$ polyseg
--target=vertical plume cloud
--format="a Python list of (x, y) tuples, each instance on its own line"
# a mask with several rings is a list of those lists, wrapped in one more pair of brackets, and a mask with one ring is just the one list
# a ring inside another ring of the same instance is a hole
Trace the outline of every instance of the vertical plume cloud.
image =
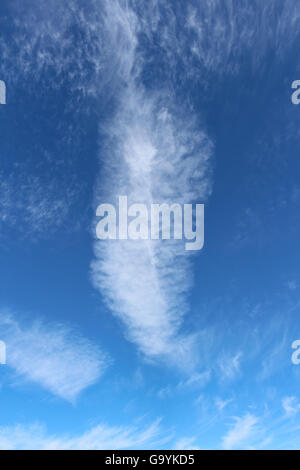
[[(149, 92), (143, 87), (138, 70), (143, 58), (136, 52), (138, 42), (137, 37), (138, 25), (132, 11), (126, 9), (118, 10), (118, 15), (107, 14), (113, 34), (123, 38), (127, 53), (122, 58), (120, 67), (122, 71), (126, 70), (126, 84), (119, 99), (118, 109), (109, 126), (101, 130), (106, 137), (104, 170), (96, 192), (96, 201), (116, 203), (119, 195), (127, 195), (129, 205), (134, 202), (143, 203), (149, 207), (151, 203), (186, 203), (194, 201), (201, 202), (210, 193), (210, 161), (212, 145), (205, 132), (199, 130), (196, 119), (192, 112), (185, 115), (176, 105), (170, 95), (163, 91)], [(194, 337), (180, 333), (180, 327), (187, 308), (186, 296), (191, 284), (190, 271), (190, 258), (184, 250), (183, 241), (126, 240), (101, 241), (94, 244), (95, 258), (92, 264), (92, 276), (94, 284), (104, 296), (113, 313), (123, 321), (128, 339), (136, 344), (141, 352), (149, 359), (162, 359), (185, 367), (194, 362)]]

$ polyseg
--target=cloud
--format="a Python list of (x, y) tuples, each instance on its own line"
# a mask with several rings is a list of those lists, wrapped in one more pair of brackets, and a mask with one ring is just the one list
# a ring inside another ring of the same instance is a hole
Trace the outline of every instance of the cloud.
[(230, 0), (221, 3), (217, 0), (208, 0), (185, 3), (179, 16), (175, 1), (173, 4), (159, 2), (152, 0), (138, 9), (138, 2), (134, 2), (142, 19), (143, 31), (148, 41), (144, 40), (144, 47), (143, 52), (146, 56), (149, 64), (158, 61), (160, 67), (159, 72), (164, 74), (164, 78), (172, 79), (175, 74), (179, 74), (181, 80), (193, 78), (201, 85), (209, 86), (212, 75), (222, 77), (226, 74), (237, 75), (245, 63), (256, 71), (266, 58), (269, 51), (274, 51), (279, 61), (285, 58), (284, 51), (293, 45), (300, 30), (300, 6), (292, 0), (283, 3), (276, 0), (265, 2), (257, 0), (234, 3)]
[(79, 0), (70, 0), (67, 5), (57, 0), (50, 0), (43, 7), (35, 2), (30, 1), (25, 5), (17, 0), (8, 10), (12, 32), (8, 38), (4, 32), (1, 36), (0, 48), (1, 58), (0, 70), (10, 85), (26, 80), (26, 87), (34, 92), (37, 80), (40, 87), (44, 86), (44, 80), (47, 80), (47, 88), (59, 89), (64, 83), (71, 92), (72, 100), (78, 108), (79, 101), (73, 95), (97, 98), (104, 89), (103, 99), (112, 96), (121, 76), (126, 79), (131, 72), (135, 50), (137, 23), (135, 13), (122, 0), (110, 1), (87, 0), (84, 4)]
[(96, 346), (70, 329), (60, 324), (50, 324), (37, 321), (29, 325), (24, 326), (17, 322), (12, 314), (0, 313), (0, 326), (1, 338), (6, 344), (6, 357), (7, 365), (13, 369), (17, 377), (37, 384), (52, 393), (66, 400), (74, 402), (80, 392), (97, 381), (103, 373), (109, 363), (108, 357)]
[(217, 398), (215, 401), (216, 405), (220, 412), (221, 411), (227, 406), (227, 405), (233, 401), (232, 399), (224, 400), (220, 399), (222, 398)]
[(231, 428), (229, 432), (222, 438), (222, 447), (225, 449), (233, 449), (246, 448), (249, 444), (249, 439), (253, 438), (257, 432), (258, 418), (253, 415), (248, 413), (243, 418), (237, 417), (235, 419), (235, 424)]
[[(281, 9), (278, 2), (274, 1), (263, 4), (257, 0), (253, 2), (242, 2), (235, 5), (229, 0), (222, 7), (217, 0), (212, 0), (200, 4), (195, 8), (190, 8), (187, 20), (187, 26), (194, 34), (194, 40), (192, 51), (204, 64), (207, 69), (219, 69), (223, 71), (225, 67), (230, 67), (232, 71), (238, 70), (237, 64), (246, 52), (256, 66), (270, 49), (276, 49), (278, 53), (282, 53), (282, 48), (287, 46), (296, 36), (299, 31), (300, 23), (300, 10), (298, 5), (291, 1), (287, 1)], [(206, 39), (209, 34), (211, 47), (207, 47)], [(274, 16), (279, 13), (279, 21), (275, 21)], [(253, 54), (252, 49), (255, 44), (257, 53)], [(283, 36), (286, 42), (282, 45)]]
[(188, 387), (200, 387), (200, 388), (204, 387), (208, 384), (211, 379), (211, 372), (212, 371), (208, 370), (201, 373), (195, 373), (190, 376), (187, 380), (183, 381), (180, 382), (178, 386), (179, 388)]
[(37, 424), (27, 426), (19, 425), (8, 427), (0, 426), (0, 450), (107, 450), (114, 449), (114, 450), (142, 448), (157, 448), (158, 445), (169, 440), (171, 436), (163, 435), (160, 426), (159, 418), (147, 427), (143, 428), (138, 428), (131, 426), (126, 426), (112, 427), (102, 424), (94, 427), (79, 436), (70, 436), (66, 435), (62, 436), (52, 435), (47, 434), (46, 428), (44, 426)]
[[(8, 133), (12, 130), (19, 138), (6, 140), (2, 153), (3, 163), (0, 173), (0, 237), (2, 238), (13, 229), (23, 236), (36, 239), (47, 237), (61, 227), (68, 231), (77, 227), (84, 211), (80, 205), (86, 194), (88, 182), (82, 181), (82, 172), (78, 173), (78, 164), (83, 164), (81, 152), (84, 147), (84, 133), (75, 120), (70, 121), (69, 115), (82, 117), (78, 111), (88, 111), (90, 101), (79, 98), (92, 95), (94, 110), (101, 95), (101, 101), (114, 94), (120, 76), (126, 77), (133, 65), (130, 58), (133, 54), (135, 35), (134, 14), (122, 9), (118, 2), (99, 2), (95, 0), (88, 0), (88, 8), (77, 0), (71, 0), (67, 5), (57, 0), (50, 0), (42, 7), (34, 1), (28, 1), (26, 5), (17, 0), (7, 10), (7, 16), (4, 21), (9, 21), (11, 30), (8, 36), (5, 27), (1, 28), (3, 18), (0, 18), (0, 47), (1, 61), (0, 68), (1, 78), (5, 78), (9, 92), (8, 105), (18, 93), (17, 101), (21, 107), (22, 113), (13, 114), (14, 129), (8, 127)], [(49, 96), (55, 99), (54, 90), (58, 90), (58, 99), (63, 84), (71, 93), (64, 93), (64, 103), (53, 120), (48, 110), (50, 102)], [(31, 141), (21, 145), (29, 132)], [(27, 106), (32, 94), (35, 106)], [(20, 140), (21, 148), (14, 144)], [(35, 118), (37, 111), (41, 119)], [(15, 156), (12, 160), (10, 152)], [(75, 202), (77, 211), (75, 216)]]
[[(127, 195), (129, 204), (135, 202), (149, 205), (153, 203), (174, 203), (202, 202), (210, 194), (210, 162), (213, 146), (191, 109), (185, 112), (182, 106), (180, 110), (168, 92), (150, 93), (143, 87), (133, 64), (135, 59), (139, 65), (139, 55), (133, 56), (137, 41), (137, 32), (130, 25), (137, 24), (132, 19), (133, 12), (125, 8), (116, 18), (111, 12), (109, 19), (113, 22), (112, 30), (121, 30), (126, 36), (128, 54), (127, 59), (127, 85), (120, 96), (116, 115), (100, 131), (105, 140), (105, 150), (101, 155), (101, 163), (104, 167), (96, 191), (96, 206), (102, 202), (116, 203), (119, 195)], [(191, 259), (184, 250), (183, 241), (146, 241), (116, 240), (94, 243), (95, 259), (92, 265), (92, 277), (94, 285), (103, 295), (113, 313), (121, 319), (126, 327), (126, 335), (148, 359), (160, 359), (185, 367), (194, 363), (196, 357), (195, 350), (196, 336), (184, 335), (179, 330), (187, 310), (187, 294), (191, 285)]]
[(195, 446), (196, 437), (185, 437), (176, 441), (173, 448), (175, 450), (199, 450), (199, 447)]
[(221, 378), (224, 379), (232, 379), (239, 373), (240, 367), (240, 360), (242, 356), (242, 352), (238, 352), (238, 353), (231, 357), (224, 356), (220, 359), (219, 363), (219, 367), (221, 374)]
[[(236, 4), (229, 0), (220, 4), (219, 0), (207, 0), (185, 4), (179, 14), (175, 2), (142, 1), (132, 0), (128, 2), (122, 0), (108, 1), (87, 0), (84, 4), (77, 0), (70, 0), (67, 5), (57, 0), (48, 0), (46, 9), (35, 2), (15, 2), (10, 7), (10, 14), (13, 20), (14, 29), (9, 42), (5, 35), (0, 42), (3, 70), (14, 80), (17, 70), (24, 76), (39, 77), (47, 70), (56, 71), (53, 85), (57, 87), (65, 79), (71, 88), (96, 97), (103, 85), (113, 84), (122, 77), (126, 82), (134, 73), (156, 62), (158, 78), (164, 73), (164, 78), (172, 79), (177, 72), (181, 78), (200, 77), (207, 85), (206, 74), (212, 72), (222, 76), (226, 73), (237, 74), (240, 70), (240, 64), (246, 60), (257, 69), (270, 50), (275, 51), (279, 60), (283, 58), (285, 50), (293, 44), (300, 30), (300, 6), (292, 0), (287, 0), (283, 3), (277, 0), (262, 3), (258, 0), (240, 2)], [(74, 35), (74, 25), (81, 34)], [(143, 40), (139, 41), (138, 35), (143, 32)]]
[(297, 398), (293, 396), (291, 397), (285, 397), (282, 401), (282, 405), (285, 412), (287, 416), (291, 416), (295, 415), (299, 412), (300, 408), (300, 403), (297, 403), (296, 399)]
[[(6, 34), (2, 37), (1, 46), (2, 63), (1, 68), (10, 84), (20, 80), (28, 80), (27, 86), (31, 87), (31, 82), (41, 79), (45, 72), (52, 73), (52, 80), (51, 85), (55, 88), (59, 87), (63, 81), (68, 81), (73, 91), (77, 89), (82, 89), (82, 83), (88, 84), (89, 71), (91, 67), (98, 70), (100, 64), (94, 62), (97, 56), (96, 50), (99, 45), (95, 31), (93, 35), (92, 23), (89, 29), (83, 10), (77, 1), (70, 1), (68, 5), (64, 5), (57, 0), (50, 0), (45, 8), (35, 2), (27, 2), (26, 7), (22, 2), (18, 1), (11, 5), (8, 13), (11, 17), (12, 32), (8, 42)], [(71, 28), (76, 24), (82, 31), (82, 37), (80, 41), (80, 47), (75, 47), (76, 38)]]
[[(29, 236), (33, 238), (42, 236), (47, 237), (65, 223), (70, 214), (70, 210), (72, 205), (76, 199), (76, 192), (75, 187), (60, 188), (58, 182), (54, 179), (45, 181), (36, 175), (21, 172), (17, 174), (6, 174), (0, 173), (0, 223), (1, 233), (2, 238), (8, 229), (13, 229), (23, 236)], [(74, 222), (70, 219), (68, 223), (72, 224)]]
[(173, 391), (172, 387), (169, 385), (167, 386), (162, 388), (157, 392), (157, 396), (161, 399), (165, 399), (172, 395), (172, 391)]
[[(96, 196), (98, 203), (105, 202), (116, 203), (118, 195), (127, 195), (129, 204), (134, 202), (145, 203), (148, 207), (152, 203), (172, 202), (187, 203), (196, 199), (201, 203), (209, 192), (210, 182), (208, 172), (211, 144), (203, 131), (198, 131), (190, 115), (189, 121), (178, 118), (173, 110), (163, 103), (163, 97), (158, 101), (132, 88), (126, 94), (110, 129), (110, 144), (107, 160), (114, 163), (114, 167), (107, 169), (104, 179), (111, 190), (106, 192), (97, 191)], [(97, 240), (94, 245), (95, 259), (92, 265), (92, 274), (94, 285), (103, 293), (114, 314), (121, 318), (127, 327), (127, 334), (130, 340), (136, 343), (145, 355), (152, 358), (163, 356), (173, 357), (179, 363), (189, 354), (188, 362), (192, 360), (191, 350), (193, 338), (177, 334), (182, 320), (187, 310), (186, 295), (191, 284), (190, 258), (186, 252), (182, 241), (148, 241), (116, 240), (102, 242)], [(98, 187), (103, 189), (103, 180)]]

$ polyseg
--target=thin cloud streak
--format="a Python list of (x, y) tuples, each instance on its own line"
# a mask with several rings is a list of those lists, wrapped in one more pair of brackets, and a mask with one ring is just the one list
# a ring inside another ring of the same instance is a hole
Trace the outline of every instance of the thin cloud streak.
[(47, 434), (46, 428), (39, 424), (34, 424), (26, 426), (22, 425), (18, 425), (9, 427), (0, 427), (0, 449), (3, 450), (105, 450), (115, 449), (116, 450), (142, 448), (156, 448), (169, 440), (172, 436), (164, 435), (160, 426), (160, 418), (148, 426), (143, 428), (138, 428), (131, 426), (124, 426), (114, 427), (103, 424), (98, 425), (78, 436), (60, 436)]
[(236, 422), (222, 439), (222, 447), (227, 450), (244, 448), (249, 446), (249, 441), (257, 432), (258, 417), (248, 413), (244, 416), (235, 418)]

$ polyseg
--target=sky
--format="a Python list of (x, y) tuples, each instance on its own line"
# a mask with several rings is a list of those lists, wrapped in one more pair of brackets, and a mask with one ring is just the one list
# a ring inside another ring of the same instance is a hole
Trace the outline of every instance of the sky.
[[(300, 4), (291, 0), (69, 0), (2, 0), (0, 6), (0, 79), (6, 84), (6, 104), (0, 105), (0, 340), (6, 344), (6, 364), (0, 364), (0, 449), (300, 449), (300, 366), (292, 362), (292, 343), (300, 338), (299, 214), (300, 204), (299, 174), (300, 108), (292, 102), (292, 82), (299, 79)], [(97, 207), (104, 203), (115, 204), (121, 194), (133, 203), (205, 204), (205, 238), (202, 250), (191, 252), (184, 250), (184, 240), (100, 240), (96, 237)]]

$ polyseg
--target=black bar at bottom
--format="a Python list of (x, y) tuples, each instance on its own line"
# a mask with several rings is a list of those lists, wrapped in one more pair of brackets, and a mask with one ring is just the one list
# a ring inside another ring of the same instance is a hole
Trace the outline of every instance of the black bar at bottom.
[(46, 458), (48, 463), (53, 459), (70, 459), (74, 458), (82, 464), (90, 463), (90, 458), (92, 458), (93, 466), (110, 469), (112, 467), (136, 469), (159, 468), (163, 466), (174, 467), (180, 467), (185, 466), (190, 468), (194, 467), (201, 468), (205, 464), (215, 460), (219, 463), (229, 458), (233, 462), (240, 462), (239, 457), (246, 457), (247, 461), (258, 458), (283, 457), (288, 458), (290, 455), (293, 459), (297, 450), (293, 451), (281, 450), (247, 450), (243, 451), (203, 450), (192, 450), (188, 451), (184, 450), (166, 450), (122, 451), (104, 450), (96, 451), (72, 450), (66, 451), (62, 450), (58, 451), (54, 450), (36, 451), (32, 450), (26, 451), (16, 451), (3, 451), (7, 457), (21, 457), (23, 459), (27, 457), (33, 460), (37, 459), (42, 461)]

